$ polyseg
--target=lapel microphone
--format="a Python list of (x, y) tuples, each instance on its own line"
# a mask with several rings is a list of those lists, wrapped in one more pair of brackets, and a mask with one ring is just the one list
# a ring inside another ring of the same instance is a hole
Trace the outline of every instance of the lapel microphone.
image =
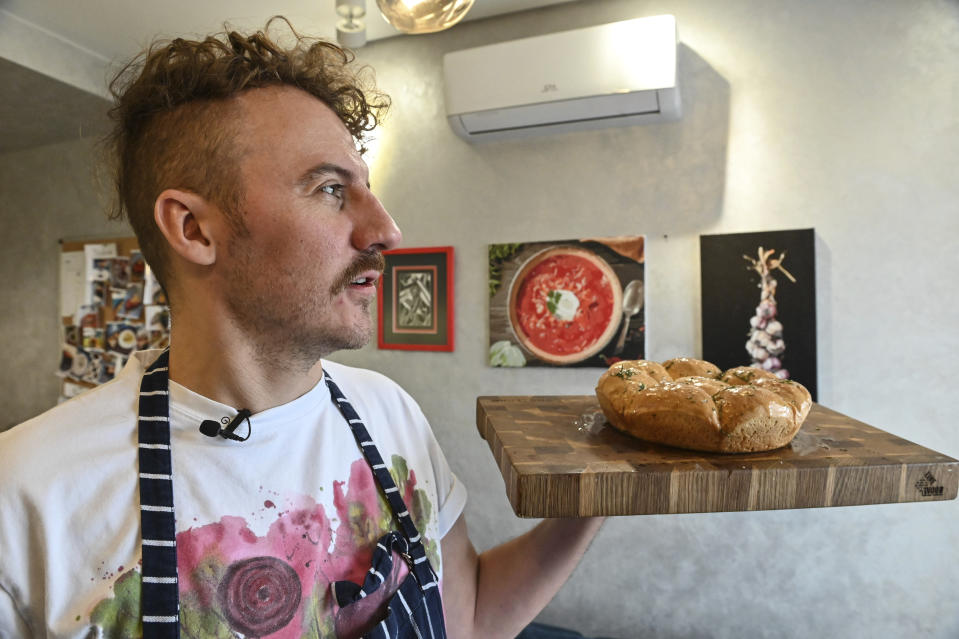
[[(213, 420), (204, 420), (200, 425), (199, 429), (201, 433), (209, 437), (214, 437), (218, 436), (235, 441), (246, 441), (250, 436), (252, 432), (252, 428), (249, 419), (251, 411), (247, 409), (240, 409), (237, 415), (231, 420), (226, 417), (222, 418), (219, 423)], [(247, 423), (247, 433), (245, 437), (241, 437), (234, 432), (237, 428), (245, 419)], [(221, 423), (226, 425), (221, 428)]]

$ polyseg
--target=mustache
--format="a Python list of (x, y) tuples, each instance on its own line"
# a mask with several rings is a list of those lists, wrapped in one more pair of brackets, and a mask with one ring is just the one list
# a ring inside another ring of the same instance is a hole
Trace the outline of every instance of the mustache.
[(331, 289), (332, 294), (336, 294), (348, 287), (350, 283), (363, 273), (370, 270), (375, 270), (381, 274), (385, 269), (385, 259), (380, 251), (373, 249), (368, 249), (360, 254), (343, 272), (336, 281)]

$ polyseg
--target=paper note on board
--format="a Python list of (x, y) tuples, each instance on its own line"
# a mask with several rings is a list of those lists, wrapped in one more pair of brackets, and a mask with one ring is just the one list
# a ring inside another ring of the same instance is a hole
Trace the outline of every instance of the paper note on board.
[(60, 263), (60, 317), (73, 316), (78, 307), (84, 302), (87, 287), (85, 283), (84, 270), (84, 251), (61, 252)]

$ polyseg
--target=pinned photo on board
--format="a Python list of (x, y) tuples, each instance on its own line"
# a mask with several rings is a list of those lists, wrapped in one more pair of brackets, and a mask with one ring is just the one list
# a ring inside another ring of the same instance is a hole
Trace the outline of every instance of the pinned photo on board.
[(83, 328), (96, 327), (101, 326), (100, 307), (93, 305), (84, 304), (79, 307), (74, 319), (76, 325), (78, 325), (82, 331)]
[(106, 342), (104, 329), (99, 327), (84, 327), (82, 330), (82, 345), (83, 349), (91, 352), (97, 350), (101, 351), (105, 349)]
[(151, 305), (146, 307), (145, 312), (145, 323), (146, 327), (149, 332), (149, 348), (166, 348), (169, 344), (169, 309), (165, 306)]
[(87, 387), (64, 379), (61, 386), (61, 395), (57, 403), (61, 403), (79, 395), (88, 389)]
[(110, 282), (112, 275), (112, 262), (114, 258), (110, 257), (97, 257), (92, 259), (88, 280), (98, 282)]
[(120, 317), (120, 312), (126, 299), (127, 292), (125, 288), (111, 288), (110, 293), (110, 303), (114, 317)]
[[(109, 281), (111, 277), (111, 271), (110, 260), (117, 256), (117, 247), (115, 243), (91, 243), (83, 245), (85, 282), (98, 281)], [(92, 304), (91, 295), (93, 291), (88, 285), (83, 294), (85, 304)]]
[(127, 288), (125, 292), (125, 296), (117, 315), (122, 318), (137, 320), (141, 319), (143, 312), (143, 283), (132, 283)]
[(144, 298), (145, 304), (168, 305), (166, 294), (155, 275), (153, 270), (147, 266), (146, 270), (144, 286)]
[(149, 347), (150, 339), (150, 333), (146, 326), (140, 325), (136, 327), (136, 350), (145, 350)]
[(127, 355), (135, 349), (136, 345), (136, 335), (137, 327), (126, 322), (108, 322), (106, 330), (106, 338), (107, 350), (123, 355)]
[(80, 346), (81, 342), (81, 336), (79, 327), (72, 324), (64, 327), (64, 339), (65, 343), (74, 347)]
[(74, 379), (81, 380), (87, 375), (91, 365), (90, 355), (84, 349), (78, 348), (69, 352), (72, 358), (68, 375)]
[(111, 276), (110, 278), (111, 286), (115, 288), (124, 288), (130, 283), (130, 259), (127, 257), (117, 257), (112, 259), (111, 264)]
[(89, 358), (89, 366), (83, 376), (81, 377), (81, 381), (87, 382), (93, 384), (99, 384), (102, 371), (104, 355), (103, 351), (86, 351)]
[(144, 281), (147, 267), (146, 262), (141, 251), (139, 250), (134, 250), (130, 252), (129, 265), (129, 271), (130, 281), (135, 283)]
[(61, 358), (59, 367), (57, 373), (58, 376), (65, 377), (72, 374), (73, 367), (77, 352), (77, 348), (75, 345), (64, 343), (61, 349)]
[(124, 362), (123, 356), (118, 353), (112, 353), (108, 352), (103, 355), (98, 378), (97, 383), (102, 384), (111, 381), (121, 369)]

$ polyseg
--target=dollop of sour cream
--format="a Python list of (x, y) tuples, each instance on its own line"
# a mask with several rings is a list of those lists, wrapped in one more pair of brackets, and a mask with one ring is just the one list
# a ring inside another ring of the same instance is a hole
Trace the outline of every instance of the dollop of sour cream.
[(548, 298), (548, 308), (553, 316), (560, 321), (572, 321), (579, 307), (580, 303), (575, 294), (567, 290), (559, 289), (550, 291)]

